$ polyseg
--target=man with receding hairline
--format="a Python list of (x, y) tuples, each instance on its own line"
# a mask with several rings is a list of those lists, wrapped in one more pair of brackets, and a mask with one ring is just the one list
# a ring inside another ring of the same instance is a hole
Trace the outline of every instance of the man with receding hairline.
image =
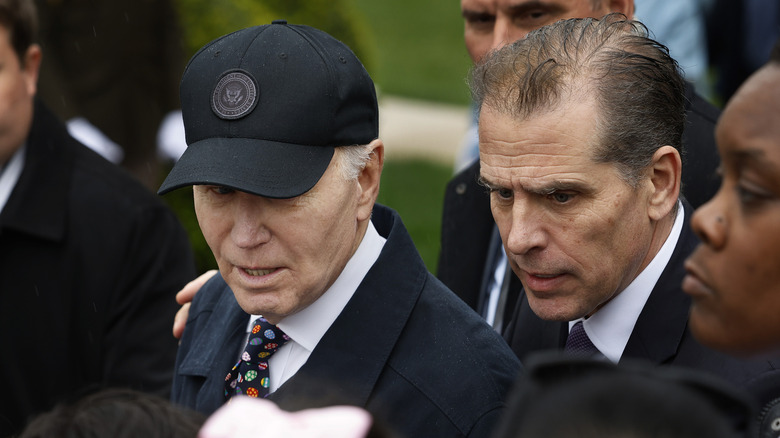
[(780, 365), (778, 358), (752, 362), (735, 359), (698, 344), (687, 328), (690, 299), (682, 293), (683, 261), (698, 242), (688, 223), (693, 209), (680, 194), (682, 135), (684, 123), (684, 80), (666, 48), (649, 38), (643, 25), (616, 13), (600, 19), (570, 19), (544, 27), (484, 58), (471, 75), (471, 90), (479, 109), (480, 182), (489, 190), (490, 205), (511, 269), (525, 287), (506, 337), (522, 361), (544, 350), (561, 350), (618, 363), (626, 359), (692, 368), (724, 378), (736, 385), (750, 389)]
[[(446, 187), (442, 217), (441, 244), (437, 276), (471, 306), (490, 321), (498, 331), (503, 331), (510, 322), (521, 285), (506, 267), (506, 261), (484, 191), (477, 183), (479, 164), (476, 160), (476, 138), (467, 156), (474, 162), (455, 175)], [(490, 51), (525, 37), (530, 31), (562, 19), (590, 17), (597, 18), (616, 11), (632, 19), (634, 12), (634, 0), (461, 0), (461, 8), (464, 21), (464, 40), (471, 59), (477, 63)], [(685, 108), (687, 119), (683, 133), (683, 143), (687, 152), (682, 157), (683, 162), (682, 191), (686, 198), (694, 207), (703, 203), (715, 193), (719, 182), (716, 176), (718, 160), (713, 133), (719, 111), (695, 93), (692, 84), (685, 83)]]

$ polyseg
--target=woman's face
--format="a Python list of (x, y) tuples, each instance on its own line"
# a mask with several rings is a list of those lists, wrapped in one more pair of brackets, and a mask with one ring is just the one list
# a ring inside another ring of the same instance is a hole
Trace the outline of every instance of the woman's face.
[(780, 63), (774, 63), (762, 68), (747, 81), (727, 105), (716, 128), (716, 138), (721, 159), (723, 182), (715, 197), (696, 211), (691, 222), (702, 242), (686, 263), (687, 274), (682, 287), (693, 299), (690, 322), (693, 333), (702, 343), (727, 352), (746, 355), (780, 348)]

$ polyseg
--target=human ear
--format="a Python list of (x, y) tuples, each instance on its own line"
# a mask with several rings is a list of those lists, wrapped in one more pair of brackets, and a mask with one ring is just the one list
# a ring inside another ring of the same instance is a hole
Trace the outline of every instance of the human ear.
[(37, 83), (42, 56), (42, 52), (40, 46), (36, 44), (32, 44), (28, 48), (24, 55), (24, 59), (21, 60), (21, 68), (25, 76), (26, 87), (28, 88), (28, 94), (35, 95), (37, 91)]
[(384, 161), (384, 147), (381, 139), (374, 139), (367, 147), (370, 151), (369, 160), (361, 171), (358, 177), (358, 183), (360, 192), (358, 199), (358, 220), (366, 220), (370, 218), (373, 207), (378, 195), (382, 170)]
[(682, 167), (680, 155), (678, 150), (671, 146), (663, 146), (654, 153), (652, 159), (652, 163), (649, 169), (652, 191), (649, 198), (649, 214), (652, 220), (659, 220), (668, 215), (673, 209), (679, 198), (681, 181), (681, 171)]

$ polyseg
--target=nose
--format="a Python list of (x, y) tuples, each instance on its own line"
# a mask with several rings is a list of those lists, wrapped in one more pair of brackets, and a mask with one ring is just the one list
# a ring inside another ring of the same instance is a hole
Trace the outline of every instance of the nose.
[(545, 247), (547, 243), (547, 236), (544, 226), (543, 219), (537, 210), (528, 200), (515, 200), (512, 209), (510, 227), (506, 234), (502, 233), (507, 251), (515, 255), (525, 255), (535, 250), (541, 249)]
[(261, 245), (268, 242), (272, 236), (267, 224), (268, 214), (264, 199), (258, 196), (242, 193), (238, 196), (240, 198), (233, 212), (233, 226), (231, 230), (231, 238), (235, 245), (243, 249), (250, 249)]
[(722, 248), (725, 244), (727, 240), (728, 222), (728, 217), (724, 208), (722, 197), (722, 190), (717, 193), (715, 197), (696, 210), (692, 218), (691, 224), (694, 231), (704, 244), (716, 250)]

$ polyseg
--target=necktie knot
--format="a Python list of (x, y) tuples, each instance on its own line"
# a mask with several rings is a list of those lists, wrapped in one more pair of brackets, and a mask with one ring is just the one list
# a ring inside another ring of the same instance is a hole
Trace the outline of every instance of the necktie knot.
[(253, 364), (257, 364), (266, 360), (290, 339), (286, 334), (277, 327), (266, 320), (261, 316), (254, 321), (245, 350), (242, 354), (241, 360)]
[(571, 329), (563, 351), (576, 355), (590, 357), (600, 353), (588, 336), (584, 329), (582, 321), (578, 321)]
[(283, 331), (260, 316), (253, 323), (246, 346), (239, 360), (226, 377), (226, 385), (225, 396), (229, 398), (234, 395), (243, 394), (252, 397), (266, 397), (269, 392), (270, 380), (269, 382), (268, 358), (291, 339)]

